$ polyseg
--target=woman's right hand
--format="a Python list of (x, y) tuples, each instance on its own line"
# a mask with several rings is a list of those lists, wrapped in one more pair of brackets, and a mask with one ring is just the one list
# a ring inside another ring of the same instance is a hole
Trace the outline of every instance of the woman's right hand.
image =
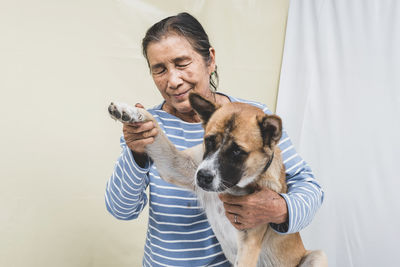
[[(127, 145), (132, 151), (134, 156), (138, 163), (143, 162), (144, 158), (146, 158), (145, 150), (145, 146), (154, 142), (154, 138), (159, 133), (157, 129), (152, 121), (148, 121), (146, 122), (124, 123), (123, 126), (123, 132), (125, 141)], [(145, 108), (140, 104), (136, 104), (135, 106), (141, 108)]]

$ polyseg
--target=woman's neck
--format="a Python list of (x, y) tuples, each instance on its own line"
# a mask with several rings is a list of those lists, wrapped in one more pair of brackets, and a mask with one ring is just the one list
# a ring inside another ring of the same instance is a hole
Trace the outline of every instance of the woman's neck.
[(197, 123), (201, 122), (201, 120), (198, 114), (193, 110), (187, 113), (181, 113), (176, 110), (176, 109), (172, 109), (168, 110), (164, 110), (171, 114), (177, 117), (186, 122), (193, 123)]

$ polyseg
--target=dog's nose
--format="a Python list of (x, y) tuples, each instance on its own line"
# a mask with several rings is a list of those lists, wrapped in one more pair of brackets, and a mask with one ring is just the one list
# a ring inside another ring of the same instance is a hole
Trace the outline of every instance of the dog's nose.
[(200, 169), (197, 173), (197, 181), (199, 186), (204, 189), (210, 189), (212, 186), (213, 176), (211, 172), (204, 169)]

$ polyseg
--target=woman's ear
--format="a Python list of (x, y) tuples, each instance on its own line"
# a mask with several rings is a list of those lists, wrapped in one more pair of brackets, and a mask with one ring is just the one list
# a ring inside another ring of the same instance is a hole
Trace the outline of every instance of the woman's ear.
[(209, 75), (216, 70), (216, 62), (215, 58), (216, 54), (215, 53), (215, 49), (212, 47), (210, 47), (209, 50), (210, 54), (210, 58), (208, 63)]
[(259, 116), (258, 121), (263, 141), (264, 142), (264, 146), (267, 145), (272, 149), (272, 147), (276, 145), (279, 141), (282, 135), (282, 122), (280, 117), (276, 115), (268, 115), (266, 114), (260, 118)]
[(198, 113), (203, 123), (203, 126), (207, 124), (210, 118), (217, 108), (214, 103), (211, 102), (206, 99), (200, 95), (196, 93), (190, 93), (189, 98), (190, 104), (197, 114)]

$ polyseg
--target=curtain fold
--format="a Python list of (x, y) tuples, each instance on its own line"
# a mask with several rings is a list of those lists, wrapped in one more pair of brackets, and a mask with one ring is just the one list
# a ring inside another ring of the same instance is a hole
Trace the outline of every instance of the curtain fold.
[(308, 248), (321, 248), (327, 252), (330, 266), (398, 266), (396, 259), (398, 249), (397, 240), (400, 236), (398, 221), (400, 217), (400, 204), (397, 191), (400, 185), (400, 180), (397, 174), (400, 148), (400, 15), (400, 2), (392, 0), (320, 0), (300, 1), (292, 0), (290, 4), (277, 107), (277, 113), (283, 118), (285, 126), (303, 157), (309, 162), (326, 193), (324, 204), (311, 225), (302, 233)]

